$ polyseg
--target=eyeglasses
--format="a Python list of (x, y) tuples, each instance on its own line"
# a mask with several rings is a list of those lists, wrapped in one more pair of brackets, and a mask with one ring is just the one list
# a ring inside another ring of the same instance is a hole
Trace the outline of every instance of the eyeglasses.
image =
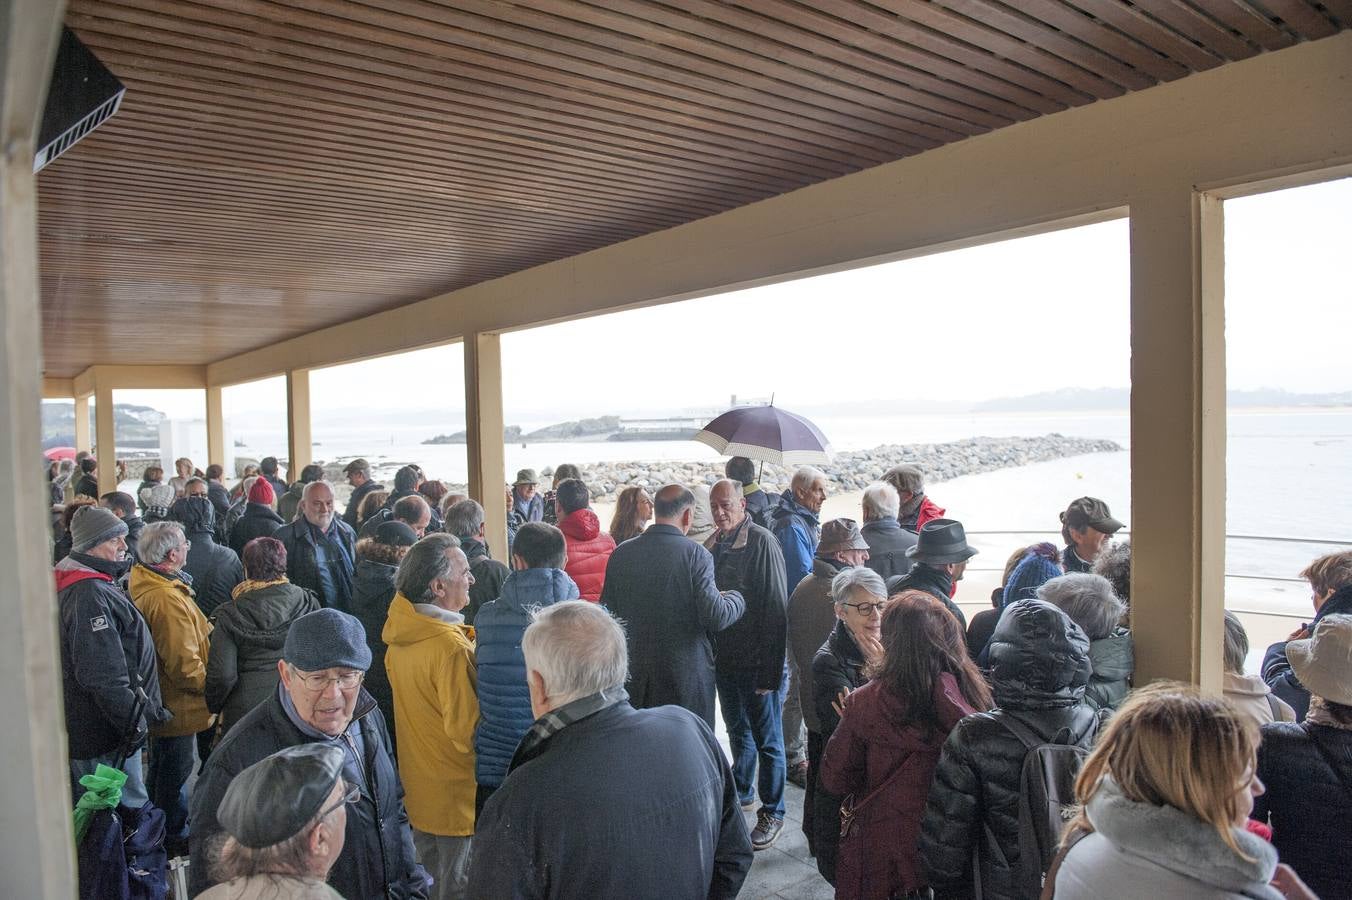
[(346, 791), (343, 797), (339, 802), (328, 807), (322, 811), (317, 818), (322, 819), (343, 806), (359, 802), (362, 796), (359, 786), (355, 784), (346, 783)]
[(363, 682), (365, 672), (357, 671), (345, 672), (336, 676), (330, 676), (319, 673), (303, 673), (298, 670), (293, 670), (308, 690), (318, 693), (325, 691), (333, 684), (337, 684), (342, 691), (349, 691), (355, 689)]
[(842, 604), (854, 609), (862, 616), (868, 616), (876, 613), (880, 615), (883, 611), (886, 604), (882, 602), (876, 602), (872, 603), (861, 603), (857, 604), (849, 603)]

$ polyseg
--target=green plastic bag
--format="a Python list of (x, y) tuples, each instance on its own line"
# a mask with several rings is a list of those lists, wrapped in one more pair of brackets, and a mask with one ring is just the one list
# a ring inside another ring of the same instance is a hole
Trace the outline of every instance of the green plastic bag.
[(75, 835), (76, 845), (80, 843), (95, 812), (101, 809), (115, 809), (120, 801), (122, 790), (128, 777), (125, 772), (100, 763), (93, 774), (83, 775), (78, 782), (87, 789), (77, 802), (74, 814)]

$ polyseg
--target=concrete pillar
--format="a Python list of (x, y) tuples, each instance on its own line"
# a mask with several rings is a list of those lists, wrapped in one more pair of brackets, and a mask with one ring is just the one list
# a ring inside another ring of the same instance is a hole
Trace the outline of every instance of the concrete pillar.
[(1156, 184), (1131, 202), (1131, 342), (1132, 620), (1136, 651), (1136, 684), (1164, 677), (1194, 683), (1211, 692), (1221, 690), (1224, 595), (1225, 423), (1222, 226), (1219, 200), (1195, 193), (1187, 183)]
[(95, 441), (100, 495), (117, 490), (117, 480), (114, 407), (113, 392), (111, 386), (105, 383), (97, 383), (95, 393)]
[[(226, 460), (222, 390), (220, 386), (212, 386), (205, 388), (206, 412), (206, 424), (209, 464), (225, 464)], [(233, 472), (226, 474), (233, 476)]]
[(74, 397), (75, 441), (75, 450), (80, 451), (90, 451), (92, 446), (90, 422), (89, 396)]
[(486, 534), (491, 552), (496, 559), (508, 562), (505, 495), (505, 460), (500, 335), (487, 333), (468, 334), (464, 342), (467, 448), (470, 495), (484, 506)]
[(0, 0), (0, 336), (0, 422), (0, 479), (11, 488), (0, 493), (0, 639), (0, 755), (6, 770), (0, 781), (0, 892), (7, 897), (53, 900), (75, 896), (74, 859), (55, 604), (50, 568), (50, 534), (42, 524), (49, 517), (46, 487), (34, 462), (40, 444), (41, 350), (36, 238), (36, 182), (32, 173), (34, 142), (65, 4), (59, 0)]
[(288, 424), (288, 451), (287, 482), (297, 479), (302, 468), (312, 461), (312, 438), (310, 412), (309, 369), (294, 369), (287, 371), (286, 380)]

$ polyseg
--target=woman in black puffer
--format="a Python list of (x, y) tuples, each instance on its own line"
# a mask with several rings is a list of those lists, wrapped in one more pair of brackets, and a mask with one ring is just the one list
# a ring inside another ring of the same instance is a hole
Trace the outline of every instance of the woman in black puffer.
[[(944, 744), (924, 813), (919, 845), (921, 861), (937, 898), (973, 895), (972, 856), (979, 847), (980, 882), (985, 900), (1021, 900), (1018, 811), (1025, 746), (1002, 722), (1011, 716), (1047, 742), (1088, 747), (1097, 733), (1101, 716), (1083, 700), (1091, 672), (1088, 637), (1062, 611), (1044, 601), (1032, 599), (1015, 602), (1006, 609), (990, 641), (989, 652), (996, 710), (967, 716), (957, 724)], [(988, 846), (982, 835), (988, 826), (996, 846)]]

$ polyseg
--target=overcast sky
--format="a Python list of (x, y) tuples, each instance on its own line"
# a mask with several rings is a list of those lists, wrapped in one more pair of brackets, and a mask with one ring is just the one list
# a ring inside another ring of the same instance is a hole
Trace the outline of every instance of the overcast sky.
[[(777, 405), (808, 410), (843, 401), (896, 408), (938, 401), (964, 403), (1070, 387), (1127, 387), (1129, 380), (1127, 221), (1120, 220), (712, 297), (512, 333), (503, 337), (506, 421), (554, 421), (586, 415), (720, 407), (734, 394), (757, 399), (775, 393)], [(1301, 392), (1352, 390), (1346, 335), (1352, 334), (1352, 282), (1348, 243), (1352, 228), (1352, 178), (1335, 182), (1226, 202), (1228, 380), (1232, 389), (1275, 387)], [(333, 421), (368, 410), (463, 409), (462, 349), (451, 345), (311, 373), (314, 418)], [(285, 410), (282, 378), (225, 389), (226, 413), (231, 416)], [(177, 416), (202, 416), (201, 392), (119, 391), (117, 402), (145, 403)]]

